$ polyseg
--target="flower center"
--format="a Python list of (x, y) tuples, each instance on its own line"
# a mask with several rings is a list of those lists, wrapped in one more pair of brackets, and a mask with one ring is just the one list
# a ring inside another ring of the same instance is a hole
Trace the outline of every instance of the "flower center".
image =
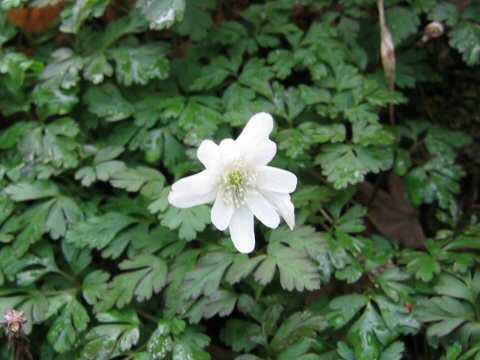
[(222, 192), (224, 201), (228, 204), (237, 208), (244, 204), (250, 195), (255, 192), (256, 173), (246, 167), (243, 163), (239, 161), (224, 174), (221, 180), (221, 184), (220, 188)]
[(228, 182), (230, 186), (239, 188), (242, 187), (245, 180), (243, 171), (235, 170), (228, 173)]

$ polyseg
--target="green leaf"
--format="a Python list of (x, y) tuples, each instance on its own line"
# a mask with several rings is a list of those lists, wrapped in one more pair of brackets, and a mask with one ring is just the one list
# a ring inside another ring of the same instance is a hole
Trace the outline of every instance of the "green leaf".
[(314, 228), (309, 226), (296, 226), (293, 231), (285, 227), (281, 227), (271, 232), (269, 239), (269, 243), (282, 242), (290, 247), (300, 251), (306, 255), (313, 259), (317, 259), (317, 257), (326, 254), (327, 248), (324, 240), (320, 233), (316, 232)]
[(59, 48), (52, 53), (53, 60), (45, 68), (39, 78), (44, 81), (38, 85), (47, 90), (52, 91), (59, 88), (66, 89), (70, 89), (76, 86), (79, 80), (79, 73), (83, 66), (83, 59), (71, 49), (67, 48)]
[(124, 36), (130, 34), (144, 32), (147, 27), (147, 23), (140, 12), (136, 10), (131, 10), (127, 15), (109, 23), (105, 28), (102, 34), (95, 32), (88, 33), (85, 40), (84, 46), (91, 49), (92, 52), (100, 50), (103, 51), (113, 45), (118, 40)]
[(79, 223), (69, 231), (66, 236), (67, 241), (74, 244), (78, 247), (87, 247), (91, 248), (102, 249), (106, 246), (124, 229), (136, 222), (135, 218), (126, 215), (122, 213), (109, 212), (103, 215), (90, 217), (87, 221)]
[(32, 95), (33, 101), (38, 107), (37, 111), (40, 115), (40, 117), (45, 118), (54, 114), (67, 114), (77, 104), (79, 100), (77, 96), (78, 90), (77, 85), (80, 78), (79, 74), (83, 66), (83, 59), (72, 50), (68, 48), (59, 48), (52, 53), (53, 60), (45, 67), (40, 77), (42, 81), (36, 85)]
[(125, 165), (122, 161), (116, 160), (112, 160), (122, 153), (124, 149), (120, 147), (106, 147), (99, 150), (93, 159), (92, 166), (81, 167), (75, 174), (75, 180), (81, 180), (81, 185), (88, 187), (97, 180), (107, 181), (116, 173), (125, 169)]
[(341, 341), (340, 340), (337, 344), (337, 351), (340, 356), (345, 360), (356, 360), (355, 354), (354, 353), (348, 346), (345, 342)]
[(428, 328), (428, 336), (433, 337), (443, 337), (451, 333), (457, 328), (465, 322), (465, 319), (459, 318), (452, 318), (450, 319), (446, 319), (436, 323)]
[(315, 337), (317, 332), (323, 331), (327, 326), (325, 319), (321, 316), (312, 314), (308, 311), (294, 313), (284, 321), (275, 334), (270, 344), (271, 347), (277, 351), (282, 349), (300, 339), (305, 338)]
[[(50, 304), (52, 304), (52, 298), (47, 299), (47, 297), (43, 294), (37, 293), (32, 295), (18, 308), (24, 312), (27, 319), (31, 320), (30, 323), (26, 323), (24, 327), (25, 333), (29, 334), (33, 331), (34, 324), (38, 324), (44, 322), (48, 316), (47, 314)], [(81, 318), (78, 323), (81, 325)], [(9, 307), (13, 308), (14, 306)], [(88, 323), (88, 316), (87, 321)]]
[(150, 80), (157, 79), (161, 80), (166, 78), (169, 73), (169, 63), (166, 57), (169, 52), (166, 44), (160, 43), (151, 43), (147, 45), (135, 46), (124, 46), (113, 49), (109, 51), (116, 64), (115, 72), (118, 82), (126, 86), (130, 86), (133, 84), (139, 84), (143, 85), (147, 84)]
[(113, 73), (113, 68), (108, 61), (104, 53), (98, 52), (90, 56), (84, 57), (84, 63), (83, 74), (84, 78), (90, 81), (94, 84), (99, 84), (103, 82), (106, 77), (110, 77)]
[(386, 295), (391, 299), (396, 302), (401, 298), (407, 298), (408, 294), (412, 293), (413, 289), (409, 286), (403, 282), (409, 279), (411, 277), (408, 273), (399, 271), (399, 268), (393, 268), (382, 273), (380, 277), (376, 278), (376, 280)]
[(53, 115), (64, 115), (70, 112), (79, 101), (76, 88), (63, 89), (63, 88), (48, 89), (39, 84), (34, 90), (32, 94), (32, 100), (37, 106), (37, 112), (39, 113), (39, 117), (44, 118)]
[[(39, 240), (44, 232), (48, 232), (53, 239), (57, 239), (64, 235), (68, 227), (83, 219), (83, 213), (76, 202), (72, 199), (64, 196), (57, 195), (57, 197), (31, 207), (19, 217), (11, 217), (6, 223), (3, 229), (5, 234), (19, 232), (17, 236), (17, 249), (20, 253), (27, 249), (29, 245)], [(27, 185), (26, 190), (32, 190), (22, 195), (37, 197), (43, 195), (35, 192), (35, 188), (30, 187), (30, 185), (24, 184)], [(11, 188), (15, 191), (23, 188)], [(55, 187), (49, 189), (54, 189), (59, 190)], [(35, 187), (37, 190), (42, 188)], [(31, 200), (29, 198), (24, 200)]]
[(157, 328), (150, 338), (147, 347), (150, 357), (157, 358), (162, 358), (166, 357), (168, 353), (172, 353), (171, 355), (172, 359), (189, 359), (210, 360), (211, 358), (207, 352), (202, 349), (210, 343), (210, 338), (191, 327), (187, 327), (183, 320), (174, 319), (169, 322), (164, 320), (160, 320)]
[(439, 158), (432, 159), (425, 164), (425, 170), (429, 173), (430, 179), (430, 184), (427, 185), (427, 199), (431, 199), (431, 193), (435, 185), (438, 190), (435, 195), (438, 200), (441, 207), (446, 208), (453, 200), (452, 194), (456, 194), (459, 193), (460, 189), (458, 182), (465, 174), (463, 170), (459, 165), (453, 164), (449, 161), (445, 162), (445, 159)]
[(163, 358), (169, 353), (173, 350), (173, 341), (170, 335), (169, 337), (171, 327), (169, 323), (164, 320), (160, 320), (156, 329), (152, 334), (149, 340), (147, 347), (148, 353), (154, 358)]
[(82, 351), (82, 358), (90, 360), (98, 360), (109, 359), (110, 355), (117, 351), (126, 352), (139, 341), (140, 333), (139, 328), (140, 322), (135, 312), (130, 309), (126, 309), (121, 313), (117, 311), (112, 311), (105, 313), (100, 313), (96, 315), (97, 320), (102, 324), (90, 329), (85, 338), (87, 342)]
[(148, 197), (152, 197), (159, 194), (163, 188), (165, 180), (163, 175), (155, 169), (147, 167), (136, 167), (138, 168), (126, 169), (113, 173), (110, 179), (110, 182), (114, 187), (124, 189), (129, 192), (136, 192), (140, 191), (144, 195)]
[(419, 321), (433, 324), (428, 327), (427, 334), (428, 338), (440, 338), (451, 334), (464, 323), (474, 320), (475, 314), (471, 306), (449, 297), (444, 296), (442, 297), (436, 297), (429, 299), (425, 299), (419, 302), (416, 308), (416, 316)]
[(9, 277), (15, 276), (17, 285), (24, 286), (30, 285), (32, 284), (45, 275), (50, 272), (56, 272), (58, 269), (56, 264), (52, 247), (47, 242), (41, 242), (35, 245), (29, 252), (20, 258), (9, 259), (3, 263), (3, 270), (8, 279)]
[(464, 335), (464, 341), (471, 335), (478, 323), (475, 319), (475, 314), (471, 306), (449, 297), (444, 296), (424, 300), (419, 303), (416, 312), (416, 317), (421, 321), (427, 323), (433, 323), (428, 327), (427, 334), (428, 338), (433, 339), (441, 338), (449, 335), (452, 336), (456, 330), (461, 328), (459, 333)]
[(211, 0), (190, 0), (185, 2), (185, 10), (182, 21), (176, 24), (174, 28), (179, 34), (186, 36), (188, 35), (192, 40), (197, 41), (207, 37), (207, 31), (213, 24), (211, 17), (207, 11), (215, 8), (215, 1)]
[(401, 7), (400, 6), (388, 8), (385, 12), (385, 20), (389, 30), (391, 31), (395, 46), (398, 46), (406, 39), (410, 36), (415, 34), (418, 32), (418, 28), (420, 24), (420, 17), (411, 10), (406, 7)]
[(89, 88), (85, 94), (84, 100), (87, 105), (90, 112), (111, 122), (122, 120), (127, 118), (133, 115), (134, 111), (133, 105), (124, 98), (122, 96), (116, 87), (112, 84), (109, 83)]
[(349, 108), (344, 111), (345, 116), (350, 122), (355, 123), (359, 122), (368, 123), (377, 123), (379, 120), (378, 116), (375, 112), (375, 110), (373, 106), (367, 103), (363, 103), (352, 108)]
[[(123, 231), (110, 242), (101, 252), (102, 257), (115, 259), (121, 256), (125, 250), (131, 251), (138, 246), (142, 246), (144, 244), (150, 243), (153, 248), (156, 249), (164, 243), (158, 241), (159, 235), (163, 235), (161, 231), (157, 232), (160, 228), (150, 229), (150, 224), (146, 222), (140, 222)], [(152, 243), (153, 240), (158, 243)]]
[(185, 332), (176, 338), (176, 343), (173, 349), (172, 355), (172, 359), (189, 359), (187, 358), (202, 360), (211, 360), (209, 353), (202, 349), (207, 346), (210, 341), (210, 339), (205, 335), (189, 328), (187, 328)]
[(280, 283), (283, 288), (290, 291), (295, 290), (299, 291), (308, 290), (312, 290), (320, 288), (320, 276), (314, 264), (306, 258), (306, 257), (301, 251), (281, 245), (280, 243), (270, 243), (267, 248), (267, 258), (260, 264), (255, 273), (255, 279), (264, 285), (271, 281), (276, 267), (278, 267), (280, 275)]
[(311, 86), (307, 86), (302, 84), (299, 87), (300, 96), (303, 102), (307, 105), (313, 105), (321, 103), (327, 103), (331, 101), (331, 97), (330, 92), (325, 89)]
[(208, 223), (210, 223), (210, 208), (205, 205), (201, 205), (187, 209), (178, 209), (170, 206), (165, 213), (158, 215), (161, 220), (161, 225), (165, 226), (172, 230), (177, 230), (179, 238), (190, 241), (196, 238), (198, 232), (203, 231)]
[[(134, 104), (136, 110), (134, 116), (135, 120), (135, 124), (139, 126), (145, 126), (149, 127), (153, 124), (156, 124), (158, 121), (163, 119), (164, 114), (162, 110), (161, 103), (159, 99), (162, 95), (158, 93), (144, 93)], [(157, 133), (164, 134), (164, 132), (159, 129), (155, 129), (151, 131)]]
[[(30, 59), (22, 53), (11, 52), (4, 55), (0, 60), (0, 79), (2, 80), (2, 84), (6, 89), (10, 95), (21, 97), (19, 100), (23, 101), (24, 94), (22, 89), (26, 78), (29, 76), (37, 75), (43, 68), (40, 63), (37, 63)], [(3, 110), (4, 113), (9, 113), (11, 112)]]
[(27, 201), (54, 197), (58, 195), (59, 191), (57, 187), (53, 182), (49, 181), (37, 181), (33, 183), (19, 183), (10, 185), (5, 188), (5, 193), (11, 197), (15, 201)]
[(235, 284), (239, 282), (244, 278), (251, 274), (258, 265), (265, 257), (265, 255), (260, 255), (250, 258), (249, 256), (242, 254), (237, 254), (233, 263), (228, 270), (225, 277), (226, 281), (231, 284)]
[(366, 174), (370, 172), (377, 173), (390, 167), (392, 163), (392, 154), (388, 149), (371, 147), (363, 147), (358, 145), (336, 144), (330, 144), (322, 146), (322, 153), (315, 158), (315, 163), (320, 164), (323, 168), (323, 173), (334, 186), (336, 189), (341, 189), (364, 180)]
[(230, 45), (237, 43), (239, 39), (247, 36), (248, 34), (246, 29), (241, 23), (234, 21), (224, 20), (211, 29), (209, 35), (209, 40), (215, 44)]
[(273, 74), (270, 68), (265, 66), (265, 62), (260, 59), (255, 58), (250, 60), (244, 65), (243, 70), (239, 78), (239, 83), (248, 87), (269, 99), (272, 99), (273, 93), (269, 80), (273, 78)]
[(429, 153), (433, 156), (443, 156), (454, 159), (457, 155), (457, 151), (470, 143), (471, 139), (468, 135), (458, 131), (453, 131), (444, 127), (434, 126), (428, 128), (428, 131), (425, 137), (425, 145)]
[(421, 324), (415, 319), (414, 314), (410, 311), (401, 303), (398, 305), (392, 302), (384, 296), (374, 295), (373, 299), (377, 305), (383, 320), (390, 331), (395, 335), (402, 334), (404, 335), (417, 333), (421, 329)]
[(224, 290), (218, 290), (210, 295), (206, 301), (205, 308), (203, 314), (204, 318), (208, 319), (216, 315), (223, 317), (230, 315), (233, 311), (235, 307), (238, 297), (236, 293)]
[(31, 122), (19, 121), (7, 128), (2, 130), (0, 133), (0, 149), (7, 149), (15, 147), (20, 139), (27, 135), (28, 133), (36, 127), (36, 122)]
[(256, 338), (261, 334), (261, 329), (259, 325), (242, 320), (238, 319), (228, 319), (226, 322), (225, 327), (222, 328), (220, 332), (220, 339), (234, 350), (238, 352), (243, 351), (247, 352), (251, 350), (257, 346)]
[(353, 239), (345, 237), (347, 233), (348, 234), (354, 234), (363, 232), (365, 229), (364, 218), (367, 214), (367, 209), (358, 205), (352, 207), (338, 218), (336, 218), (335, 229), (336, 227), (336, 234), (337, 238), (341, 238), (349, 241), (353, 245), (348, 245), (352, 250), (355, 249), (359, 250), (358, 246), (353, 243)]
[(437, 284), (434, 287), (435, 292), (440, 295), (444, 295), (456, 298), (465, 300), (469, 302), (475, 306), (479, 292), (480, 288), (480, 283), (478, 283), (480, 277), (477, 276), (473, 278), (478, 282), (472, 284), (472, 280), (469, 275), (464, 279), (448, 273), (444, 273), (439, 276)]
[(448, 2), (442, 2), (437, 4), (430, 16), (431, 19), (435, 21), (446, 22), (448, 26), (453, 26), (459, 21), (460, 17), (459, 9), (453, 4)]
[[(304, 101), (302, 95), (302, 91), (291, 87), (286, 90), (281, 86), (275, 83), (274, 85), (275, 99), (275, 103), (277, 107), (277, 113), (291, 122), (300, 114), (305, 110), (307, 104)], [(311, 127), (315, 125), (314, 123), (307, 123), (306, 126), (310, 125)]]
[(404, 356), (405, 350), (405, 346), (402, 342), (398, 341), (396, 341), (389, 346), (384, 350), (383, 350), (379, 359), (380, 360), (401, 360)]
[(147, 0), (139, 0), (135, 5), (140, 8), (142, 14), (148, 19), (150, 29), (156, 30), (160, 30), (171, 27), (175, 21), (182, 21), (185, 9), (185, 0), (155, 0), (151, 1)]
[(53, 346), (57, 352), (62, 353), (70, 351), (77, 340), (78, 334), (86, 329), (89, 318), (88, 314), (84, 307), (74, 298), (70, 298), (66, 303), (60, 316), (58, 316), (47, 334), (47, 339)]
[(376, 146), (379, 145), (391, 145), (394, 140), (394, 136), (389, 132), (381, 125), (376, 123), (372, 124), (367, 123), (363, 122), (357, 122), (352, 125), (353, 137), (352, 141), (355, 143), (365, 147), (372, 145)]
[[(70, 118), (61, 118), (45, 126), (39, 126), (22, 138), (18, 145), (18, 150), (25, 159), (46, 165), (51, 165), (56, 168), (73, 168), (77, 166), (78, 162), (80, 147), (80, 143), (75, 138), (80, 130), (78, 124)], [(48, 175), (43, 178), (51, 176)]]
[(215, 252), (217, 253), (210, 253), (202, 257), (198, 262), (195, 268), (188, 272), (185, 276), (181, 291), (184, 298), (189, 298), (196, 299), (202, 294), (208, 297), (218, 290), (221, 281), (226, 270), (231, 264), (234, 258), (233, 254)]
[(378, 106), (386, 106), (391, 103), (396, 104), (401, 104), (407, 102), (407, 98), (401, 93), (396, 91), (390, 91), (386, 89), (379, 88), (374, 93), (368, 95), (367, 101), (372, 104)]
[(345, 140), (346, 132), (344, 126), (340, 124), (324, 125), (308, 122), (303, 122), (301, 125), (294, 129), (287, 129), (279, 131), (279, 148), (286, 151), (287, 157), (296, 158), (302, 155), (310, 149), (314, 144), (329, 142), (341, 142)]
[[(456, 342), (452, 345), (448, 347), (445, 355), (441, 357), (441, 360), (457, 360), (459, 356), (462, 352), (462, 345)], [(460, 359), (466, 359), (469, 357), (463, 357)]]
[(227, 77), (233, 73), (237, 72), (238, 67), (230, 63), (230, 60), (224, 56), (220, 56), (211, 60), (210, 65), (203, 67), (199, 76), (195, 80), (190, 89), (194, 91), (203, 90), (208, 90), (213, 89), (222, 84)]
[(133, 270), (128, 273), (128, 278), (131, 282), (134, 272), (137, 278), (141, 276), (141, 281), (138, 282), (135, 291), (135, 295), (138, 301), (143, 301), (151, 298), (153, 293), (158, 293), (166, 284), (168, 271), (166, 263), (161, 259), (152, 255), (140, 255), (131, 260), (126, 260), (119, 264), (119, 268), (122, 270)]
[(67, 33), (77, 34), (80, 30), (84, 22), (91, 17), (98, 17), (102, 16), (109, 2), (108, 0), (81, 0), (75, 2), (69, 6), (67, 8), (62, 14), (62, 23), (60, 27), (60, 31)]
[(15, 251), (17, 256), (23, 255), (29, 248), (33, 244), (41, 240), (43, 233), (47, 230), (45, 225), (47, 217), (54, 200), (49, 200), (45, 202), (28, 208), (25, 212), (18, 216), (9, 218), (2, 227), (2, 232), (6, 234), (12, 233), (16, 235), (14, 241)]
[(68, 228), (83, 220), (84, 216), (83, 212), (78, 203), (71, 198), (64, 196), (58, 196), (55, 202), (50, 209), (46, 222), (45, 230), (48, 231), (52, 239), (58, 239), (66, 234)]
[(236, 360), (260, 360), (262, 359), (254, 355), (250, 354), (244, 354), (239, 356), (238, 357), (237, 355)]
[(386, 331), (385, 324), (380, 316), (370, 303), (368, 303), (361, 317), (352, 325), (347, 334), (348, 343), (352, 345), (357, 358), (373, 360), (379, 357), (381, 346), (381, 341)]
[(311, 346), (311, 340), (307, 338), (303, 338), (292, 344), (287, 347), (283, 351), (279, 353), (277, 359), (280, 360), (286, 360), (294, 358), (302, 360), (315, 360), (319, 357), (315, 354), (305, 354)]
[[(1, 28), (0, 37), (0, 47), (3, 47), (4, 44), (15, 36), (17, 32), (14, 26), (7, 21), (7, 17), (8, 13), (5, 11), (3, 11), (2, 15), (0, 15), (0, 30)], [(8, 0), (1, 3), (0, 6), (3, 10), (7, 9), (9, 5), (16, 6), (18, 5), (18, 1), (23, 1), (21, 0)]]
[(443, 156), (438, 156), (431, 159), (423, 165), (414, 168), (409, 171), (405, 177), (405, 186), (410, 199), (414, 205), (419, 205), (422, 203), (431, 203), (436, 200), (442, 208), (447, 208), (454, 200), (453, 195), (459, 193), (460, 189), (459, 182), (460, 178), (464, 176), (464, 171), (460, 166), (454, 163), (454, 159)]
[(405, 260), (407, 263), (407, 270), (415, 274), (415, 277), (425, 282), (429, 282), (433, 279), (434, 275), (440, 273), (440, 265), (434, 257), (429, 254), (421, 252), (411, 252), (405, 256)]
[(146, 255), (139, 255), (129, 260), (125, 260), (118, 265), (121, 270), (129, 270), (114, 277), (108, 286), (108, 290), (101, 296), (103, 299), (96, 304), (96, 309), (103, 311), (108, 309), (115, 305), (120, 309), (132, 301), (133, 295), (140, 302), (150, 299), (154, 293), (158, 293), (166, 285), (168, 270), (166, 263), (161, 259), (153, 255)]
[(89, 273), (85, 278), (82, 285), (83, 292), (82, 293), (85, 300), (89, 305), (95, 305), (104, 295), (108, 288), (107, 283), (111, 275), (106, 272), (101, 270), (96, 270)]
[(480, 63), (480, 24), (476, 23), (470, 23), (466, 22), (459, 25), (449, 32), (449, 36), (450, 38), (449, 43), (452, 47), (457, 49), (462, 55), (462, 59), (470, 66), (474, 66)]
[(178, 122), (185, 135), (184, 138), (185, 143), (196, 146), (200, 144), (203, 139), (212, 138), (220, 123), (224, 120), (219, 112), (214, 107), (218, 106), (218, 98), (203, 96), (201, 97), (193, 97), (187, 102)]
[(8, 9), (19, 7), (22, 3), (26, 1), (27, 0), (6, 0), (2, 2), (1, 7), (2, 10), (10, 10)]
[(334, 329), (338, 330), (346, 324), (367, 304), (367, 300), (366, 296), (358, 294), (352, 294), (350, 295), (346, 295), (336, 298), (330, 302), (329, 307), (332, 311), (328, 312), (326, 316), (330, 325), (334, 327)]
[(338, 269), (335, 273), (335, 277), (340, 280), (346, 281), (347, 283), (352, 284), (356, 282), (360, 279), (364, 272), (362, 267), (358, 260), (350, 256), (349, 255), (349, 260), (347, 265), (342, 268)]

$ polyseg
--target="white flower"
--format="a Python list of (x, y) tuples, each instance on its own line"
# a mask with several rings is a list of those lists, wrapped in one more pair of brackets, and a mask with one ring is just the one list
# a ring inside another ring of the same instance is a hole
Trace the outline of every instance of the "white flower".
[(211, 212), (211, 222), (221, 231), (229, 229), (232, 240), (236, 249), (242, 253), (250, 253), (255, 247), (254, 216), (258, 218), (263, 224), (270, 228), (278, 227), (281, 215), (292, 230), (295, 222), (293, 205), (288, 194), (295, 190), (297, 182), (296, 176), (292, 173), (282, 169), (266, 166), (275, 156), (277, 149), (276, 144), (268, 138), (273, 128), (273, 117), (267, 113), (258, 113), (252, 117), (236, 140), (230, 139), (223, 139), (219, 145), (210, 140), (204, 140), (200, 145), (197, 151), (197, 156), (206, 169), (199, 173), (179, 180), (173, 184), (168, 199), (171, 204), (179, 208), (186, 208), (215, 201)]

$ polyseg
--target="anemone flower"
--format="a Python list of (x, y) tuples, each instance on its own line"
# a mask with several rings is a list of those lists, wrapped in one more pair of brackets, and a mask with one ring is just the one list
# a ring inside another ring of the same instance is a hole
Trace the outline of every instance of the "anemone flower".
[(169, 203), (179, 208), (187, 208), (215, 201), (211, 211), (211, 221), (216, 228), (223, 231), (229, 228), (231, 238), (236, 249), (242, 253), (249, 253), (255, 248), (254, 216), (258, 218), (264, 225), (270, 228), (277, 228), (282, 217), (292, 230), (295, 222), (294, 209), (289, 194), (295, 190), (297, 182), (296, 176), (291, 172), (266, 165), (275, 157), (277, 149), (276, 144), (268, 138), (273, 128), (273, 117), (267, 113), (258, 113), (251, 117), (240, 135), (235, 139), (223, 139), (219, 145), (210, 140), (204, 140), (200, 145), (197, 151), (197, 157), (206, 168), (200, 173), (180, 179), (172, 185), (168, 198)]

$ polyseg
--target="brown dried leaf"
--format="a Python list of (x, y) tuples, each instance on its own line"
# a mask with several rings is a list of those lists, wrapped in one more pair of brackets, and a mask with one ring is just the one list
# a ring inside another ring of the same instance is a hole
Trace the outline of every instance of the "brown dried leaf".
[(406, 246), (414, 248), (424, 248), (425, 236), (415, 210), (410, 204), (407, 197), (400, 178), (395, 173), (390, 173), (388, 177), (388, 184), (389, 192), (382, 189), (375, 190), (374, 185), (367, 181), (360, 184), (358, 188), (357, 199), (363, 205), (368, 206), (369, 213), (369, 219), (381, 234), (387, 237), (397, 240)]
[(14, 24), (24, 32), (27, 33), (38, 34), (43, 32), (50, 28), (57, 20), (63, 8), (63, 1), (54, 5), (49, 5), (42, 7), (27, 8), (23, 7), (16, 9), (10, 9), (8, 12), (8, 21)]

